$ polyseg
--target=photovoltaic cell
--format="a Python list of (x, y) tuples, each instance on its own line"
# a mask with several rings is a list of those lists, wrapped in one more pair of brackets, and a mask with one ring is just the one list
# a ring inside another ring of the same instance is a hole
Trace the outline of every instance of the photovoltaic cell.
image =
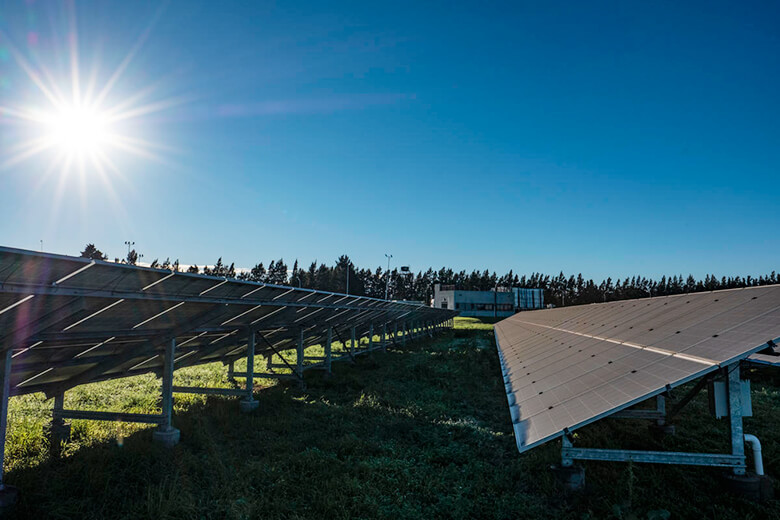
[(523, 451), (639, 402), (738, 360), (748, 358), (768, 363), (780, 357), (754, 353), (769, 347), (768, 342), (780, 337), (780, 285), (651, 298), (523, 312), (499, 322), (494, 328), (505, 379), (518, 448)]

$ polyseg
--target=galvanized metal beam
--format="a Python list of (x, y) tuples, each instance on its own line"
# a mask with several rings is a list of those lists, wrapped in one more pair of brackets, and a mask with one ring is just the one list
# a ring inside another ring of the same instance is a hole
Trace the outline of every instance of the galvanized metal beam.
[(238, 388), (224, 388), (202, 387), (173, 386), (172, 391), (175, 393), (183, 393), (198, 394), (211, 395), (234, 396), (246, 396), (246, 390)]
[(745, 467), (745, 457), (736, 455), (677, 452), (649, 451), (637, 450), (623, 450), (576, 448), (563, 446), (562, 451), (562, 460), (587, 460), (600, 461), (653, 463), (706, 466), (729, 467), (736, 469)]
[(745, 450), (744, 445), (744, 435), (742, 419), (742, 394), (740, 378), (740, 363), (737, 362), (727, 367), (728, 375), (727, 383), (728, 389), (730, 428), (732, 451), (733, 456), (742, 458), (742, 466), (733, 468), (736, 475), (744, 475), (746, 471), (744, 459)]
[(169, 422), (169, 417), (164, 414), (146, 414), (117, 412), (74, 410), (63, 409), (54, 411), (52, 416), (56, 419), (67, 419), (90, 420), (120, 422), (131, 422), (153, 424), (163, 425)]

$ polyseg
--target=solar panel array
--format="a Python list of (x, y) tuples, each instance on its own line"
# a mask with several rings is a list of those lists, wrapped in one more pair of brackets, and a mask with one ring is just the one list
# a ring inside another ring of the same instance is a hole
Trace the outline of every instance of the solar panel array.
[(518, 447), (523, 451), (616, 412), (769, 347), (780, 337), (780, 285), (623, 301), (519, 313), (498, 323), (495, 330)]
[(0, 344), (3, 350), (12, 349), (11, 395), (42, 391), (51, 397), (80, 384), (162, 370), (164, 345), (174, 336), (177, 342), (175, 368), (217, 361), (227, 362), (245, 356), (248, 328), (256, 329), (259, 339), (255, 350), (259, 353), (295, 348), (302, 329), (306, 346), (323, 342), (331, 326), (339, 339), (348, 339), (350, 327), (356, 327), (358, 337), (366, 335), (372, 323), (378, 329), (384, 324), (417, 323), (439, 324), (452, 318), (456, 313), (423, 305), (184, 273), (0, 247)]

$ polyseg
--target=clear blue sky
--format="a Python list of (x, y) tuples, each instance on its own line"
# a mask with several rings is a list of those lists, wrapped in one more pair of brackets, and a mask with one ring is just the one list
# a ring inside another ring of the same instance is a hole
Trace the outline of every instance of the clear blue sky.
[(0, 244), (33, 249), (75, 254), (90, 241), (113, 257), (125, 254), (124, 240), (134, 240), (145, 261), (170, 256), (186, 263), (213, 263), (219, 255), (243, 268), (275, 258), (332, 263), (345, 252), (361, 267), (384, 265), (384, 252), (415, 270), (431, 267), (578, 273), (591, 277), (673, 274), (762, 274), (780, 268), (780, 156), (780, 8), (777, 3), (696, 2), (509, 2), (502, 4), (335, 2), (172, 2), (160, 10), (155, 2), (78, 3), (76, 10), (51, 2), (17, 1), (0, 3), (0, 107), (46, 106), (46, 99), (21, 68), (13, 49), (68, 94), (71, 83), (68, 57), (69, 20), (75, 19), (82, 85), (97, 64), (96, 84), (104, 85), (125, 56), (137, 49), (105, 99), (108, 105), (130, 99), (130, 106), (152, 106), (149, 112), (122, 122), (123, 131), (145, 141), (154, 159), (116, 150), (106, 151), (119, 172), (62, 172), (50, 150), (8, 165), (14, 147), (36, 130), (6, 113), (0, 117)]

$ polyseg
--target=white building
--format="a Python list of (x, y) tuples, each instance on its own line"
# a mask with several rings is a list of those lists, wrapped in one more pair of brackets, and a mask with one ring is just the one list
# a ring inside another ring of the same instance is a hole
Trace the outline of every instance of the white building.
[(544, 308), (543, 289), (512, 288), (511, 290), (504, 288), (492, 291), (472, 291), (458, 290), (453, 286), (434, 284), (434, 307), (460, 311), (460, 316), (475, 317), (508, 317), (521, 310), (539, 309)]

